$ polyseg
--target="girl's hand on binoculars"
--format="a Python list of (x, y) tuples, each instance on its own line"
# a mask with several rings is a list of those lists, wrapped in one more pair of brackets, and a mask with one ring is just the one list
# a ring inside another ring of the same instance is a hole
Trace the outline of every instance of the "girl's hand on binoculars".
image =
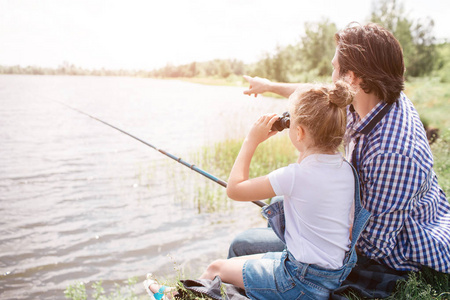
[(253, 125), (246, 139), (251, 143), (258, 145), (277, 133), (279, 131), (272, 131), (271, 129), (273, 124), (279, 119), (279, 115), (275, 114), (267, 114), (260, 117)]

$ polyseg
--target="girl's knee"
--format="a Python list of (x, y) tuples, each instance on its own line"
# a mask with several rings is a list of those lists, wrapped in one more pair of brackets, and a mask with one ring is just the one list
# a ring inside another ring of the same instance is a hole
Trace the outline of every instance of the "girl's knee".
[(234, 258), (232, 259), (220, 259), (212, 262), (207, 268), (203, 274), (199, 279), (206, 279), (213, 280), (216, 276), (220, 276), (221, 280), (226, 283), (230, 283), (239, 287), (244, 288), (242, 270), (244, 265), (246, 261), (245, 259)]
[(212, 262), (207, 268), (205, 272), (206, 273), (207, 273), (212, 280), (215, 276), (220, 275), (220, 272), (226, 260), (222, 259), (220, 259)]
[(225, 264), (226, 260), (224, 259), (220, 259), (213, 261), (208, 267), (208, 269), (215, 273), (220, 273), (220, 271), (223, 265)]

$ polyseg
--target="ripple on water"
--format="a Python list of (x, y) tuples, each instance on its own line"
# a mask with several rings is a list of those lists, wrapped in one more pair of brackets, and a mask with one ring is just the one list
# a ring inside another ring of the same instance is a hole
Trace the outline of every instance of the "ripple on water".
[[(137, 78), (49, 76), (0, 76), (2, 84), (0, 110), (0, 156), (2, 160), (0, 167), (0, 269), (0, 293), (4, 299), (62, 299), (64, 288), (77, 281), (83, 281), (88, 286), (101, 279), (106, 290), (132, 276), (144, 277), (148, 271), (163, 277), (175, 276), (174, 268), (196, 277), (209, 260), (226, 256), (229, 243), (234, 235), (244, 228), (263, 225), (258, 208), (252, 204), (238, 203), (231, 205), (233, 210), (210, 214), (199, 214), (192, 200), (198, 197), (191, 185), (204, 183), (207, 179), (197, 174), (190, 174), (188, 178), (179, 178), (179, 170), (184, 167), (154, 150), (100, 123), (49, 100), (54, 99), (68, 103), (109, 122), (175, 155), (185, 158), (201, 146), (231, 136), (242, 135), (259, 114), (272, 111), (283, 112), (286, 105), (279, 101), (261, 98), (256, 102), (243, 95), (241, 88), (204, 86), (174, 81), (165, 81)], [(139, 284), (138, 292), (144, 292)]]

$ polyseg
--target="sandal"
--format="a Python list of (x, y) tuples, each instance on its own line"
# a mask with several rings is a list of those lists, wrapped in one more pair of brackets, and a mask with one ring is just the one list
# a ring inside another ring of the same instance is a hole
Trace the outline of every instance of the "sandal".
[(161, 286), (157, 293), (153, 293), (150, 288), (150, 285), (154, 284), (158, 284), (152, 277), (154, 276), (150, 273), (148, 273), (147, 276), (147, 280), (144, 281), (143, 284), (147, 292), (150, 296), (150, 299), (153, 300), (167, 300), (167, 297), (165, 297), (164, 292), (164, 290), (168, 287), (164, 286)]

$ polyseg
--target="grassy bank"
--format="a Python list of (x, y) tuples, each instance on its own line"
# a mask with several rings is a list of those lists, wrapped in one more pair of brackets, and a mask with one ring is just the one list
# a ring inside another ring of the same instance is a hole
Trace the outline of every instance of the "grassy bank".
[(233, 74), (226, 78), (220, 77), (186, 77), (174, 78), (174, 80), (179, 80), (194, 83), (206, 85), (223, 86), (246, 86), (245, 81), (242, 76), (238, 76)]

